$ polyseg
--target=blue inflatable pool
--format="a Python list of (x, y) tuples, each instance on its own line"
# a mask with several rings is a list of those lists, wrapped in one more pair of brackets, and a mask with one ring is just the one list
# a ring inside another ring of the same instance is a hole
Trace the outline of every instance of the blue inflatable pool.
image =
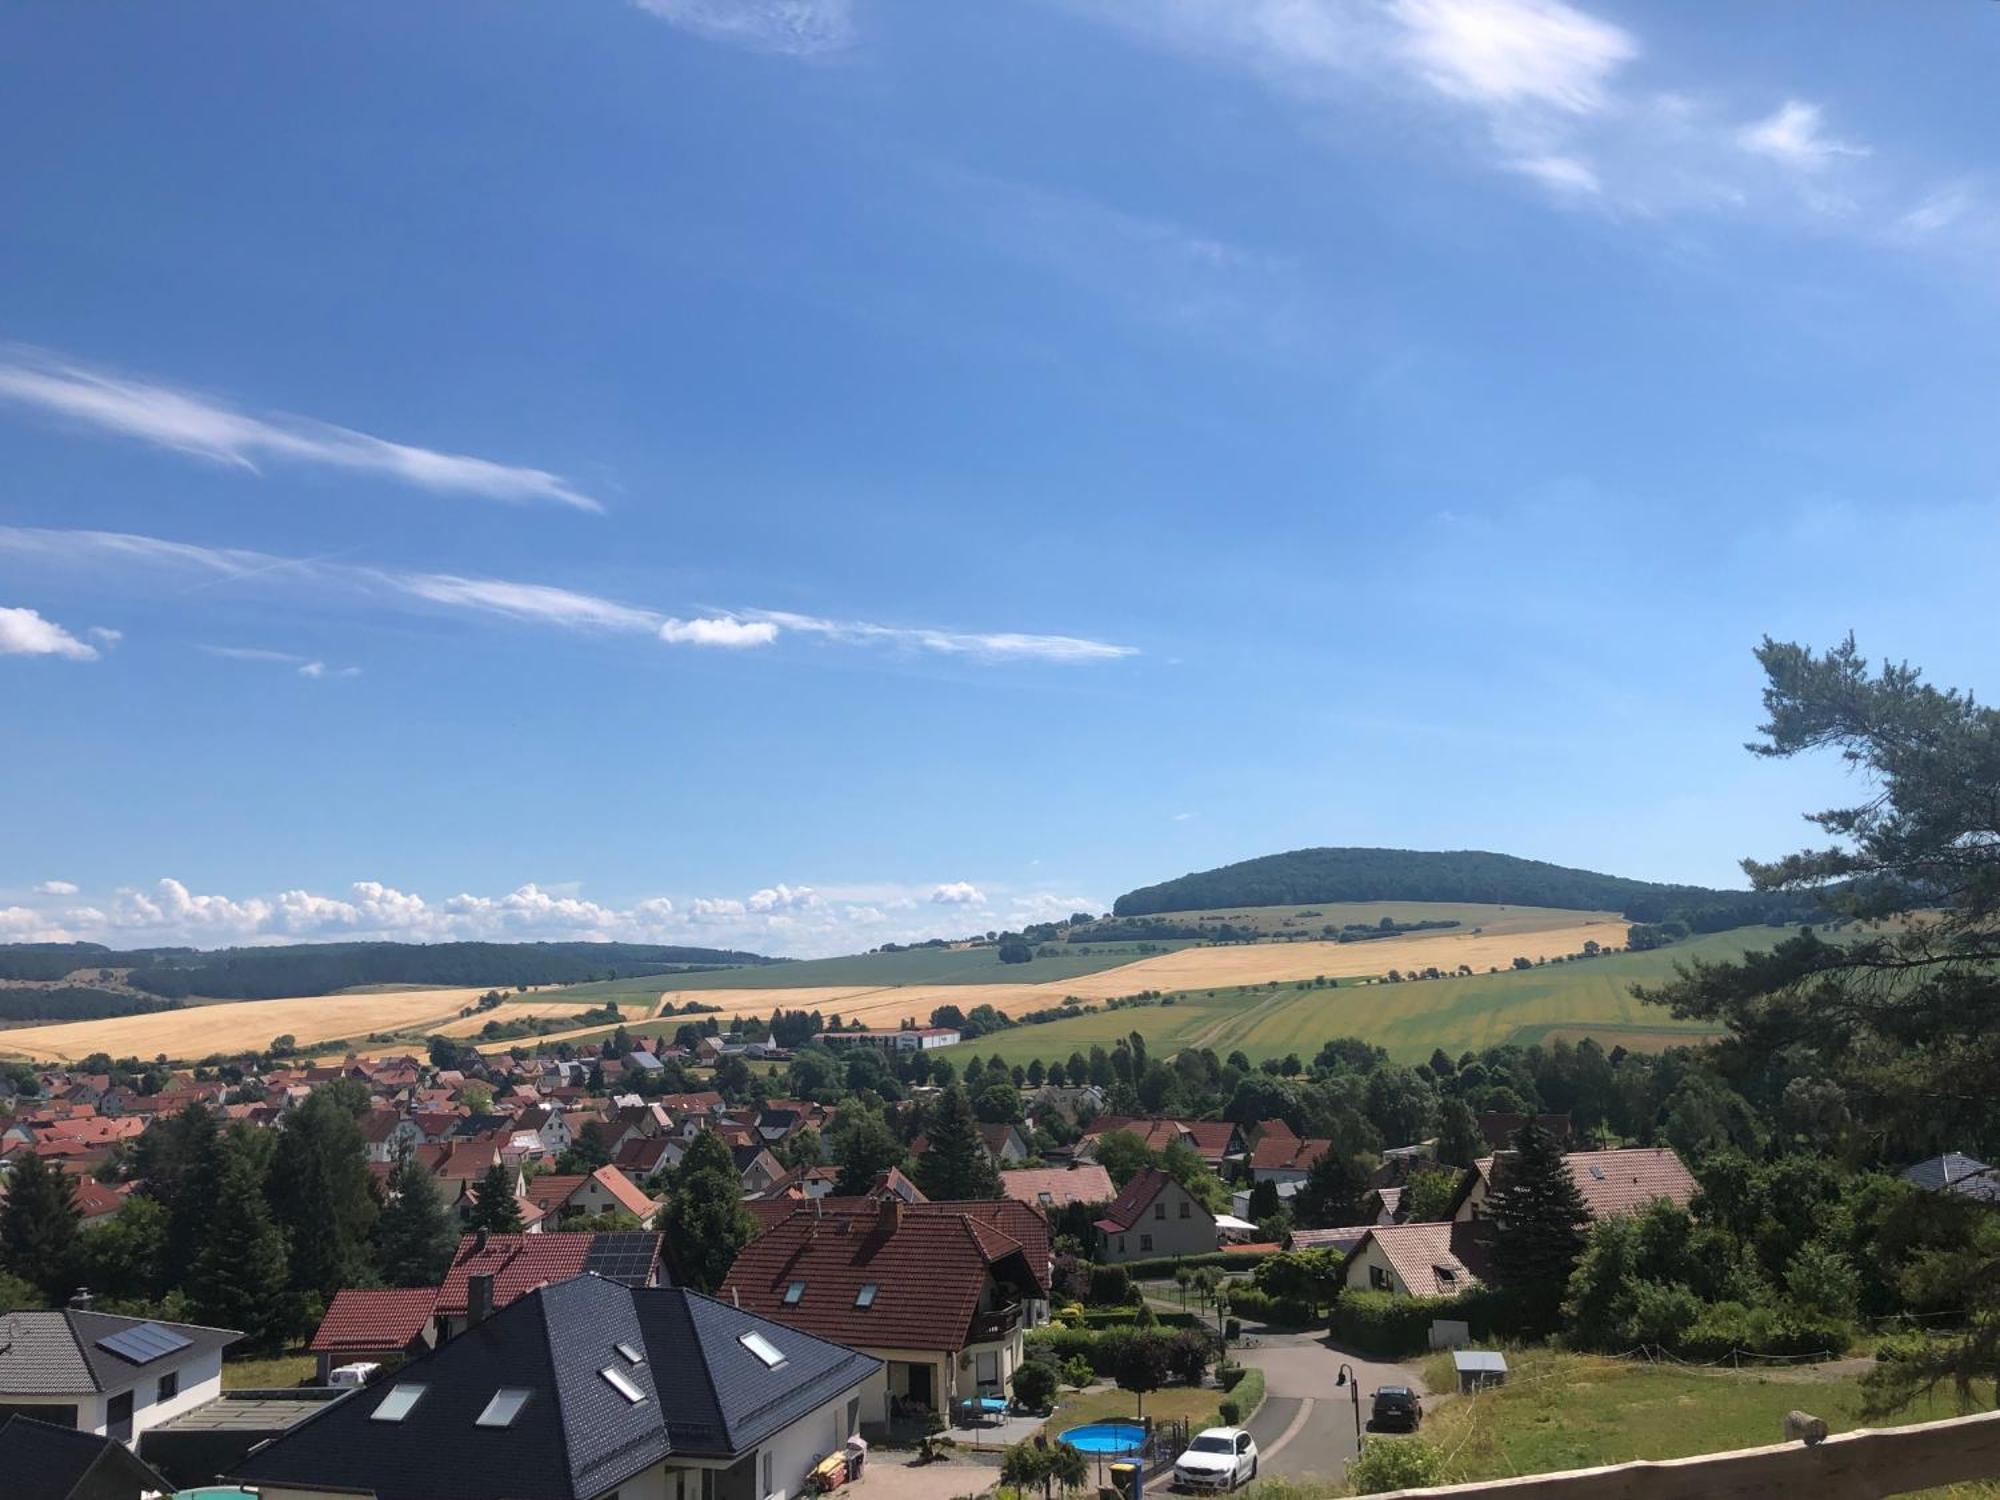
[(1066, 1430), (1060, 1436), (1061, 1440), (1085, 1454), (1118, 1456), (1136, 1452), (1144, 1443), (1145, 1429), (1137, 1423), (1117, 1422), (1098, 1422)]

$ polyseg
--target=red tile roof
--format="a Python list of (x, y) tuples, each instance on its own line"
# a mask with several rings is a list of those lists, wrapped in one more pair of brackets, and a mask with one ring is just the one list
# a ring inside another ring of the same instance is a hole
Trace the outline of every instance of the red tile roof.
[[(1698, 1189), (1692, 1174), (1670, 1147), (1567, 1153), (1563, 1159), (1593, 1220), (1642, 1210), (1662, 1197), (1686, 1208)], [(1504, 1153), (1475, 1162), (1474, 1171), (1494, 1191), (1503, 1183), (1513, 1153)], [(1461, 1187), (1458, 1201), (1463, 1201), (1476, 1177)]]
[(591, 1176), (624, 1210), (643, 1221), (648, 1219), (662, 1206), (642, 1190), (616, 1166), (605, 1166), (595, 1170)]
[(586, 1179), (585, 1174), (545, 1174), (533, 1178), (528, 1184), (523, 1197), (546, 1213), (554, 1211), (562, 1206), (569, 1197)]
[(439, 1296), (436, 1288), (384, 1290), (344, 1289), (336, 1293), (308, 1348), (314, 1353), (365, 1353), (405, 1349), (422, 1334), (430, 1321)]
[[(990, 1218), (973, 1211), (951, 1211), (939, 1205), (904, 1205), (895, 1199), (830, 1214), (820, 1205), (794, 1205), (790, 1214), (743, 1247), (717, 1295), (738, 1300), (744, 1308), (821, 1337), (858, 1347), (954, 1350), (963, 1347), (984, 1291), (996, 1277), (1012, 1285), (1016, 1295), (1043, 1296), (1044, 1270), (1031, 1264), (1029, 1253)], [(865, 1286), (876, 1287), (869, 1307), (856, 1306)], [(789, 1286), (804, 1283), (796, 1302), (785, 1302)], [(962, 1210), (993, 1205), (959, 1205)]]
[(476, 1248), (479, 1236), (463, 1236), (437, 1296), (437, 1312), (442, 1315), (464, 1315), (468, 1305), (467, 1279), (476, 1273), (494, 1276), (493, 1307), (498, 1310), (537, 1286), (581, 1274), (594, 1235), (589, 1233), (550, 1233), (527, 1235), (489, 1234), (484, 1250)]
[(1302, 1139), (1288, 1133), (1282, 1136), (1273, 1134), (1261, 1136), (1250, 1153), (1249, 1164), (1252, 1169), (1308, 1171), (1331, 1146), (1331, 1141), (1323, 1138)]
[(1380, 1248), (1411, 1296), (1447, 1296), (1478, 1283), (1486, 1266), (1486, 1227), (1469, 1223), (1426, 1223), (1371, 1227), (1353, 1249), (1349, 1259), (1360, 1255), (1371, 1240)]
[(1071, 1203), (1094, 1204), (1108, 1202), (1115, 1198), (1116, 1190), (1107, 1170), (1095, 1163), (1082, 1163), (1068, 1169), (1020, 1169), (1000, 1172), (1003, 1190), (1009, 1198), (1031, 1206), (1060, 1208)]
[(1173, 1180), (1165, 1171), (1147, 1166), (1133, 1176), (1097, 1223), (1112, 1233), (1125, 1232), (1137, 1223), (1165, 1185)]

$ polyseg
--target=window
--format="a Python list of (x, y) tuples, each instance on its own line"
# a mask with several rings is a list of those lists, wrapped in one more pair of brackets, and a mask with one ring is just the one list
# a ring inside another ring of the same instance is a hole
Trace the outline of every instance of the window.
[(796, 1305), (801, 1299), (805, 1289), (805, 1281), (793, 1281), (788, 1286), (783, 1296), (783, 1304), (787, 1306)]
[(1120, 1235), (1118, 1241), (1118, 1249), (1121, 1254), (1126, 1252), (1127, 1247), (1125, 1235)]
[(762, 1493), (767, 1496), (773, 1493), (773, 1454), (767, 1449), (762, 1455), (761, 1462), (762, 1484)]
[(179, 1371), (164, 1372), (158, 1379), (156, 1393), (156, 1401), (163, 1402), (172, 1399), (179, 1393)]
[(1370, 1284), (1371, 1290), (1384, 1291), (1392, 1291), (1392, 1283), (1389, 1274), (1383, 1267), (1370, 1265), (1369, 1270)]
[(1153, 1236), (1150, 1234), (1142, 1234), (1140, 1238), (1140, 1246), (1141, 1252), (1149, 1252), (1153, 1250), (1154, 1246)]
[(1457, 1278), (1455, 1272), (1450, 1268), (1442, 1266), (1434, 1266), (1433, 1271), (1440, 1288), (1449, 1289), (1455, 1287)]
[(646, 1399), (644, 1394), (629, 1378), (624, 1372), (614, 1367), (608, 1366), (599, 1370), (601, 1377), (632, 1404), (639, 1404)]
[(1156, 1220), (1163, 1220), (1167, 1217), (1166, 1206), (1163, 1202), (1154, 1204), (1154, 1215)]
[(389, 1422), (400, 1422), (405, 1419), (428, 1388), (422, 1384), (397, 1384), (392, 1387), (388, 1393), (378, 1404), (371, 1414), (371, 1420)]
[(625, 1342), (619, 1342), (614, 1346), (617, 1352), (630, 1364), (636, 1365), (644, 1362), (644, 1356), (630, 1344)]
[(511, 1427), (533, 1392), (523, 1388), (499, 1388), (476, 1420), (474, 1426), (488, 1428), (506, 1428)]
[(864, 1285), (859, 1289), (854, 1304), (856, 1308), (865, 1309), (871, 1306), (876, 1297), (878, 1290), (878, 1284), (869, 1283)]
[(1191, 1215), (1191, 1202), (1184, 1200), (1179, 1205), (1179, 1217), (1183, 1219), (1188, 1219)]
[(782, 1351), (760, 1332), (752, 1330), (739, 1335), (739, 1342), (769, 1368), (775, 1368), (785, 1363), (786, 1357)]

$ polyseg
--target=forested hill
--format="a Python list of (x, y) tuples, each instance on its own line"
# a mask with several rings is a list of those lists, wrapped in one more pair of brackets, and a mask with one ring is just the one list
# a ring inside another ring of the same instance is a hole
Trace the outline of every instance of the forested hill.
[(78, 970), (131, 971), (118, 976), (133, 989), (167, 998), (263, 999), (314, 995), (369, 984), (505, 987), (582, 982), (664, 972), (679, 968), (776, 962), (756, 954), (696, 947), (597, 942), (413, 944), (378, 942), (288, 945), (203, 951), (175, 948), (120, 951), (89, 943), (0, 945), (0, 979), (54, 982)]
[(1646, 882), (1484, 851), (1424, 851), (1371, 848), (1309, 848), (1251, 859), (1134, 890), (1116, 899), (1113, 911), (1119, 916), (1247, 907), (1366, 901), (1424, 901), (1526, 905), (1617, 911), (1635, 922), (1682, 921), (1695, 931), (1716, 931), (1755, 923), (1806, 920), (1822, 914), (1819, 902), (1809, 895), (1726, 890)]

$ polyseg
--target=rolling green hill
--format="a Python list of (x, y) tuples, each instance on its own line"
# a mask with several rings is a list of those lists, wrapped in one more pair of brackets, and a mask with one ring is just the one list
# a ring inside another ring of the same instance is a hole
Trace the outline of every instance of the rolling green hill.
[(1472, 902), (1618, 911), (1634, 922), (1684, 921), (1695, 931), (1717, 931), (1754, 923), (1804, 920), (1819, 914), (1819, 902), (1810, 896), (1657, 884), (1483, 851), (1423, 851), (1370, 848), (1309, 848), (1251, 859), (1127, 892), (1113, 904), (1118, 917), (1249, 907), (1364, 901)]
[(997, 1057), (1009, 1063), (1063, 1059), (1139, 1030), (1155, 1054), (1206, 1046), (1221, 1055), (1239, 1049), (1254, 1061), (1295, 1051), (1308, 1060), (1326, 1040), (1351, 1035), (1383, 1046), (1400, 1059), (1418, 1062), (1441, 1045), (1449, 1054), (1507, 1042), (1591, 1035), (1604, 1044), (1646, 1051), (1715, 1034), (1711, 1028), (1674, 1019), (1667, 1011), (1642, 1004), (1631, 994), (1631, 986), (1669, 978), (1676, 963), (1697, 957), (1715, 961), (1775, 943), (1782, 934), (1764, 929), (1746, 929), (1696, 938), (1670, 947), (1492, 974), (1385, 985), (1344, 981), (1336, 987), (1265, 986), (1183, 994), (1170, 1004), (1102, 1011), (1070, 1020), (1023, 1026), (968, 1042), (942, 1055)]

